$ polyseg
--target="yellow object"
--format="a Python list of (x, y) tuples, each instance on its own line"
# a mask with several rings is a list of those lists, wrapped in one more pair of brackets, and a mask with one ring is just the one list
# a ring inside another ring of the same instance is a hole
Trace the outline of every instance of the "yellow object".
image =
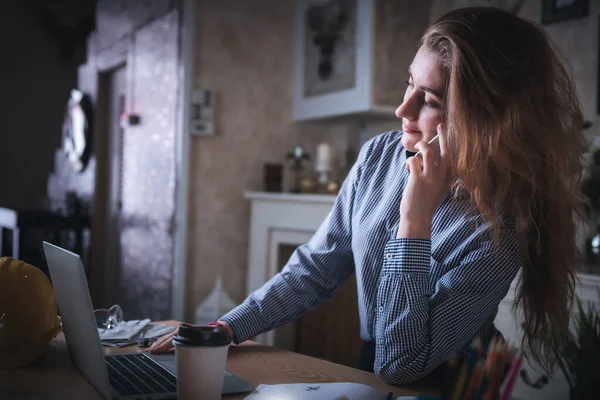
[(35, 360), (43, 354), (48, 344), (61, 330), (61, 322), (57, 312), (57, 306), (54, 292), (49, 280), (39, 269), (22, 261), (13, 259), (9, 257), (1, 257), (0, 262), (0, 369), (14, 368), (26, 365)]
[(336, 195), (338, 192), (340, 188), (340, 186), (337, 182), (333, 181), (329, 181), (326, 187), (326, 189), (327, 193)]
[(302, 193), (314, 193), (316, 189), (316, 182), (312, 179), (308, 177), (303, 177), (300, 181), (300, 188)]

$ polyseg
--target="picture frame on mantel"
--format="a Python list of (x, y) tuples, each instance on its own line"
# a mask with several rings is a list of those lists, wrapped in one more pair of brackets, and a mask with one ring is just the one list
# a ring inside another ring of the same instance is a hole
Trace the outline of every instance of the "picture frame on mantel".
[[(409, 5), (395, 0), (295, 0), (293, 121), (297, 122), (338, 118), (353, 118), (363, 121), (374, 118), (395, 119), (394, 110), (401, 101), (406, 76), (398, 71), (406, 71), (417, 49), (416, 45), (428, 22), (429, 15), (424, 4)], [(409, 18), (415, 18), (415, 22), (407, 29)]]
[(589, 0), (542, 0), (542, 24), (546, 25), (550, 24), (587, 16), (589, 12)]

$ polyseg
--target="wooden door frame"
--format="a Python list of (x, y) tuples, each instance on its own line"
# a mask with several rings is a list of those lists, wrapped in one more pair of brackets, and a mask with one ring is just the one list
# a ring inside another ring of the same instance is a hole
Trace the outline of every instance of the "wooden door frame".
[(110, 126), (108, 122), (110, 102), (110, 74), (119, 68), (126, 66), (126, 111), (130, 108), (129, 103), (132, 93), (131, 78), (133, 73), (131, 59), (133, 55), (133, 35), (129, 35), (116, 42), (111, 46), (96, 54), (95, 61), (95, 69), (97, 94), (96, 103), (97, 110), (94, 125), (94, 141), (96, 161), (96, 174), (94, 194), (94, 204), (92, 218), (92, 251), (90, 271), (91, 282), (90, 286), (93, 303), (95, 307), (109, 307), (110, 299), (114, 296), (113, 287), (109, 283), (114, 279), (115, 271), (111, 266), (115, 265), (114, 255), (109, 254), (109, 236), (112, 226), (110, 222), (110, 197), (116, 183), (111, 180), (110, 167), (112, 163), (112, 153), (110, 143)]
[(175, 192), (174, 241), (172, 284), (172, 318), (183, 322), (189, 316), (185, 316), (187, 287), (186, 280), (187, 276), (188, 208), (189, 174), (190, 140), (190, 110), (191, 97), (195, 82), (195, 59), (196, 51), (195, 46), (197, 30), (196, 25), (196, 6), (197, 0), (182, 0), (180, 7), (180, 65), (176, 135), (175, 140), (176, 151), (175, 158), (175, 177), (176, 187)]
[[(113, 132), (113, 128), (114, 120), (107, 118), (107, 133), (105, 137), (108, 142), (107, 153), (107, 165), (105, 166), (107, 174), (106, 184), (107, 188), (105, 197), (106, 205), (106, 212), (104, 222), (106, 231), (105, 232), (104, 288), (105, 299), (111, 299), (115, 298), (116, 292), (116, 285), (111, 285), (110, 282), (117, 282), (118, 274), (118, 269), (120, 266), (120, 236), (119, 221), (120, 211), (118, 203), (115, 199), (122, 185), (122, 172), (119, 168), (122, 166), (123, 140), (123, 136), (122, 132)], [(126, 112), (128, 108), (129, 81), (127, 80), (128, 72), (127, 64), (121, 64), (102, 75), (107, 78), (109, 89), (106, 96), (108, 101), (109, 109), (114, 106), (112, 103), (114, 95), (112, 78), (121, 68), (125, 68), (125, 100), (124, 109), (120, 112)], [(106, 116), (115, 117), (110, 109)], [(113, 306), (105, 301), (105, 307)], [(118, 146), (115, 140), (119, 141)], [(120, 119), (120, 115), (116, 117)]]

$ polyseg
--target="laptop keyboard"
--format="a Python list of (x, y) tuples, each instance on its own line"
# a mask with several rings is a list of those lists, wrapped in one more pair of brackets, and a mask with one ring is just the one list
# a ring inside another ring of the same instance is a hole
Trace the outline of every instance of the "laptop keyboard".
[(136, 395), (155, 394), (174, 393), (177, 391), (176, 384), (176, 377), (149, 358), (141, 354), (126, 354), (107, 357), (105, 359), (108, 371), (110, 383), (121, 395)]

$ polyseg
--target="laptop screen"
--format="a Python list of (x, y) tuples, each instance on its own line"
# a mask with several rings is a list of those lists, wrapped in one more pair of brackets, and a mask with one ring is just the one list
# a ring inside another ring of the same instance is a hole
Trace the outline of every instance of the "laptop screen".
[(44, 241), (43, 246), (55, 294), (62, 323), (62, 327), (71, 359), (74, 365), (105, 398), (111, 399), (111, 392), (102, 349), (93, 313), (93, 309), (82, 261), (78, 255)]

